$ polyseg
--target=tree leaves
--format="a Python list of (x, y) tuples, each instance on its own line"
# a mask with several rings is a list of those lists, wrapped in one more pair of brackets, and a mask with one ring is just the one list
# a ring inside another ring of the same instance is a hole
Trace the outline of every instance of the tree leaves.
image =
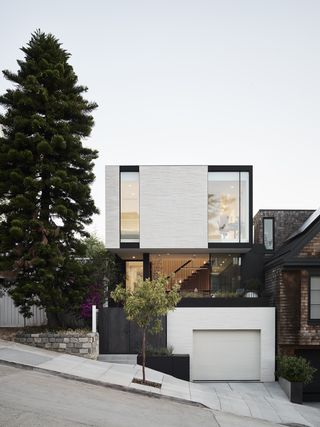
[(18, 61), (19, 68), (16, 74), (7, 70), (3, 72), (5, 78), (16, 86), (0, 96), (0, 103), (6, 111), (0, 117), (4, 135), (0, 139), (0, 254), (0, 265), (15, 271), (16, 275), (10, 293), (24, 315), (29, 316), (31, 305), (36, 304), (54, 312), (65, 310), (78, 310), (86, 292), (89, 281), (84, 267), (79, 260), (82, 244), (79, 239), (87, 235), (84, 228), (92, 221), (91, 216), (98, 211), (91, 196), (90, 185), (94, 181), (93, 160), (97, 158), (97, 151), (82, 147), (82, 138), (89, 136), (94, 123), (91, 113), (98, 105), (83, 98), (86, 88), (77, 84), (77, 77), (68, 61), (70, 54), (64, 50), (55, 36), (36, 30), (28, 44), (21, 49), (25, 55), (24, 59)]

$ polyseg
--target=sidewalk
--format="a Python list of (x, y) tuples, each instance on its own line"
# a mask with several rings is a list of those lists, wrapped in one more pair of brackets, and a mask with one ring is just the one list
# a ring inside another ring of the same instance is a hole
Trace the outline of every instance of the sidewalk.
[[(244, 426), (258, 427), (260, 425), (271, 425), (259, 421), (256, 419), (265, 420), (277, 424), (298, 424), (313, 427), (320, 427), (320, 410), (312, 407), (290, 403), (277, 383), (193, 383), (184, 381), (150, 369), (146, 370), (147, 379), (163, 384), (161, 389), (132, 383), (132, 378), (142, 378), (141, 366), (137, 365), (130, 365), (107, 363), (49, 351), (8, 341), (0, 340), (0, 363), (8, 363), (40, 370), (45, 372), (95, 384), (168, 398), (182, 400), (186, 403), (203, 405), (213, 410), (215, 417), (221, 426), (228, 425), (240, 426), (238, 417), (233, 420), (234, 415), (249, 418), (243, 418)], [(227, 418), (231, 423), (225, 424)]]

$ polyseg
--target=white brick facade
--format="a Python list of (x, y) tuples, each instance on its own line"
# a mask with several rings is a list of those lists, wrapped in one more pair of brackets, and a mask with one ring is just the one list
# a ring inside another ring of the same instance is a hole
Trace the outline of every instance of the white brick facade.
[[(207, 248), (208, 244), (207, 197), (207, 166), (140, 166), (139, 170), (140, 190), (140, 249), (182, 248), (187, 249)], [(119, 166), (106, 166), (106, 246), (110, 249), (120, 248), (119, 230), (120, 206), (119, 198), (120, 190), (120, 181)]]
[(203, 166), (140, 166), (140, 248), (206, 248), (208, 244), (207, 231), (207, 167)]
[(106, 230), (105, 228), (106, 244), (107, 248), (111, 249), (115, 248), (119, 248), (120, 244), (120, 217), (119, 219), (120, 211), (120, 191), (119, 184), (120, 186), (119, 166), (106, 166), (105, 171), (106, 184), (105, 187), (106, 215)]
[[(256, 330), (260, 331), (261, 342), (260, 343), (260, 380), (265, 382), (274, 381), (275, 361), (275, 307), (202, 307), (198, 308), (194, 307), (187, 308), (178, 308), (168, 314), (167, 323), (167, 338), (168, 346), (173, 346), (174, 353), (179, 354), (190, 354), (190, 379), (193, 379), (192, 371), (193, 353), (193, 330)], [(234, 363), (236, 363), (237, 354), (234, 354)]]

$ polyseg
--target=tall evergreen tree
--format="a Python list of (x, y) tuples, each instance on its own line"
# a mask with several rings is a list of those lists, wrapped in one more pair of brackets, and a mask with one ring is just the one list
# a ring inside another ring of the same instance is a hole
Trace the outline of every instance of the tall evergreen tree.
[(17, 275), (9, 292), (23, 315), (27, 317), (31, 315), (30, 307), (35, 304), (46, 309), (49, 320), (54, 320), (58, 312), (78, 309), (86, 292), (88, 281), (84, 274), (82, 265), (78, 260), (82, 253), (80, 238), (86, 236), (85, 225), (91, 223), (91, 215), (98, 212), (90, 193), (90, 184), (94, 181), (93, 165), (98, 152), (82, 146), (83, 139), (89, 136), (94, 123), (91, 113), (98, 106), (82, 98), (87, 88), (78, 84), (77, 76), (68, 61), (70, 56), (54, 36), (37, 30), (27, 45), (21, 49), (25, 55), (24, 60), (18, 60), (19, 69), (17, 73), (3, 71), (4, 77), (14, 84), (14, 88), (7, 90), (0, 100), (5, 112), (0, 117), (3, 132), (0, 141), (0, 269), (14, 270)]

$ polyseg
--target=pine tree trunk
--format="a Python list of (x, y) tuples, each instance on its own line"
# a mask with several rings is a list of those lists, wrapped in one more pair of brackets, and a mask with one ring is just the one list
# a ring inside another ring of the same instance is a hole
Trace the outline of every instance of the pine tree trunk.
[[(40, 201), (40, 219), (47, 225), (49, 221), (49, 217), (50, 195), (50, 190), (48, 187), (44, 187), (41, 194)], [(42, 182), (44, 182), (48, 180), (50, 176), (48, 173), (42, 173), (41, 176)]]
[(146, 353), (146, 333), (145, 329), (143, 329), (142, 346), (142, 367), (143, 379), (143, 383), (145, 383), (145, 371)]

